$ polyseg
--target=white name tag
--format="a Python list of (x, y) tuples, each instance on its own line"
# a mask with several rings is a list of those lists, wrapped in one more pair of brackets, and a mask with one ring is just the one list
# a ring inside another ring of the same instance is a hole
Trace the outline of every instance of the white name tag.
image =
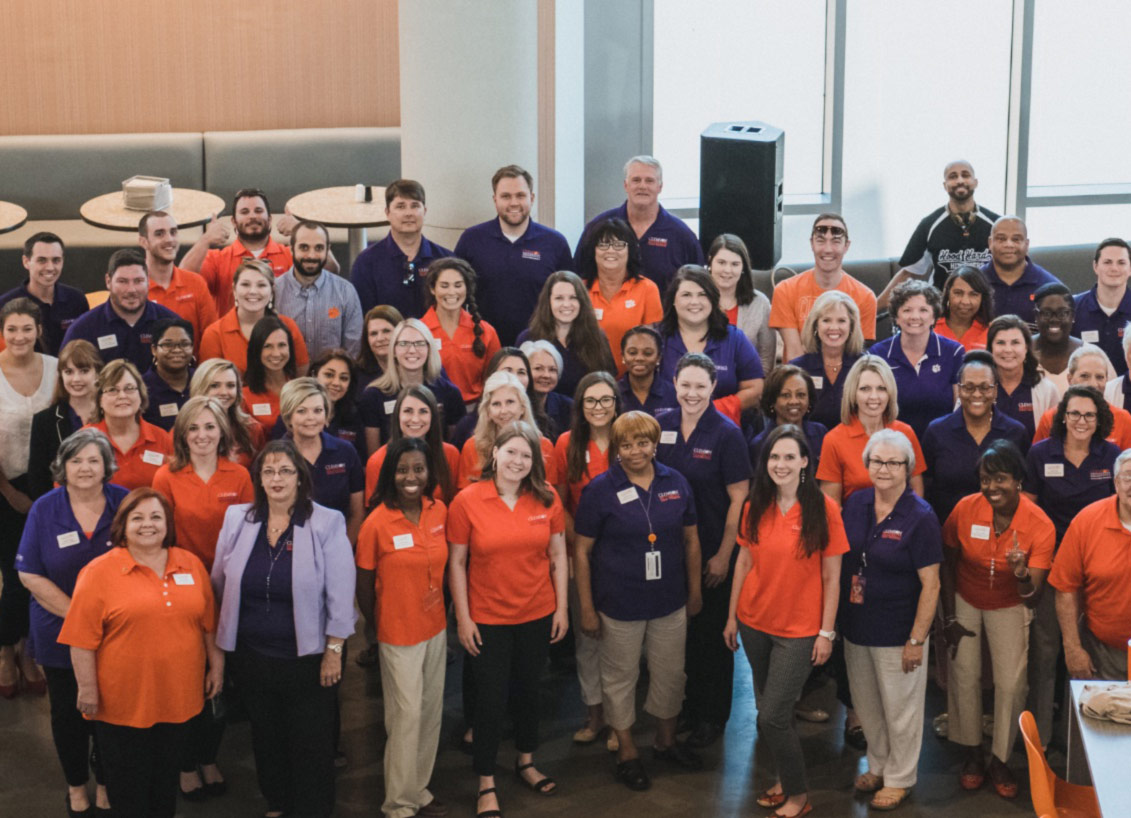
[(594, 308), (594, 313), (597, 320), (599, 321), (603, 319), (603, 308)]
[(631, 309), (631, 308), (635, 307), (636, 303), (633, 299), (628, 299), (625, 303), (625, 308)]
[(384, 401), (384, 411), (386, 415), (391, 415), (395, 409), (396, 401), (395, 399), (391, 400)]
[(435, 343), (435, 347), (438, 352), (442, 349), (442, 339), (438, 338), (434, 338)]
[(392, 540), (395, 551), (413, 547), (414, 543), (412, 533), (404, 533), (406, 534), (395, 535)]
[(268, 403), (258, 403), (252, 405), (252, 413), (256, 416), (269, 416), (271, 413), (271, 405)]
[(975, 539), (988, 540), (990, 537), (991, 530), (989, 526), (973, 524), (971, 528), (970, 536)]
[(587, 464), (590, 463), (591, 458), (590, 453), (591, 452), (587, 451), (585, 453), (585, 461)]
[(1056, 463), (1048, 463), (1044, 465), (1044, 477), (1063, 477), (1065, 472), (1064, 469), (1064, 464)]
[(57, 541), (58, 547), (63, 548), (70, 547), (78, 544), (80, 540), (79, 534), (75, 531), (71, 531), (57, 536)]
[(176, 585), (195, 585), (194, 578), (191, 573), (176, 573), (172, 575)]
[(662, 575), (661, 568), (661, 553), (658, 551), (649, 551), (645, 553), (645, 566), (646, 580), (660, 580)]
[(116, 347), (118, 345), (118, 341), (116, 335), (110, 334), (111, 335), (98, 336), (97, 342), (100, 349), (108, 349)]
[(812, 379), (813, 380), (815, 389), (823, 389), (824, 381), (823, 376), (813, 376)]
[(1081, 337), (1084, 342), (1089, 343), (1098, 343), (1100, 339), (1099, 335), (1099, 331), (1093, 330), (1086, 330), (1088, 331), (1083, 331)]
[(621, 504), (627, 504), (638, 498), (637, 492), (635, 487), (631, 486), (616, 493), (617, 498)]
[(164, 456), (162, 453), (149, 450), (144, 450), (142, 456), (142, 461), (147, 464), (161, 466), (164, 461)]
[(159, 413), (161, 417), (166, 417), (177, 416), (179, 409), (176, 403), (167, 403), (159, 405)]
[(674, 430), (661, 431), (660, 440), (658, 441), (662, 444), (675, 444), (677, 441), (677, 432)]

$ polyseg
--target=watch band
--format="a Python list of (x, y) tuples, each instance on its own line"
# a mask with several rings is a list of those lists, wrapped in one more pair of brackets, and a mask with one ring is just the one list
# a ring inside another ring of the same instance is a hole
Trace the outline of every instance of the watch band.
[(342, 654), (343, 650), (343, 643), (331, 644), (327, 643), (327, 648), (331, 651), (338, 654)]
[(827, 639), (831, 642), (835, 641), (837, 635), (835, 631), (831, 630), (828, 631), (824, 630), (819, 630), (818, 635)]

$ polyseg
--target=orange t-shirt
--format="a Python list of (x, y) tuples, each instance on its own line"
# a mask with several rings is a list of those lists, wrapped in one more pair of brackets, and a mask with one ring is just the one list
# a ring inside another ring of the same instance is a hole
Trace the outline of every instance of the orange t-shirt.
[[(246, 373), (248, 341), (241, 332), (238, 318), (234, 308), (206, 328), (201, 339), (199, 356), (202, 361), (212, 358), (223, 358), (233, 363), (242, 374)], [(297, 325), (290, 317), (281, 314), (276, 315), (287, 328), (293, 340), (296, 365), (301, 368), (309, 363), (309, 355), (305, 341)]]
[(478, 400), (482, 394), (486, 368), (493, 356), (502, 346), (494, 328), (486, 321), (480, 321), (485, 352), (481, 359), (471, 350), (475, 339), (473, 318), (466, 310), (461, 310), (459, 323), (453, 339), (443, 330), (434, 306), (425, 313), (421, 320), (432, 333), (439, 345), (441, 361), (449, 379), (459, 388), (464, 401), (470, 403)]
[(218, 319), (213, 298), (204, 279), (196, 273), (178, 268), (174, 266), (169, 288), (164, 288), (150, 280), (149, 299), (171, 310), (193, 326), (194, 351), (199, 357), (200, 345), (205, 329)]
[[(810, 269), (794, 277), (784, 280), (774, 289), (769, 323), (772, 328), (792, 328), (800, 332), (807, 316), (817, 298), (826, 291), (816, 284), (814, 269)], [(848, 294), (856, 304), (860, 313), (861, 329), (865, 339), (876, 339), (877, 298), (871, 289), (845, 272), (835, 289)]]
[[(1111, 442), (1116, 444), (1121, 450), (1131, 448), (1131, 414), (1125, 409), (1109, 404), (1114, 420), (1112, 432), (1106, 439)], [(1042, 415), (1037, 425), (1033, 440), (1035, 443), (1050, 437), (1053, 419), (1057, 408), (1053, 406)]]
[[(244, 248), (237, 238), (227, 247), (209, 250), (201, 266), (200, 274), (207, 284), (215, 300), (215, 307), (218, 314), (224, 314), (234, 306), (232, 291), (234, 274), (242, 260), (255, 257), (253, 253)], [(269, 239), (259, 258), (269, 263), (276, 277), (281, 276), (293, 267), (293, 260), (289, 248)]]
[[(741, 533), (736, 542), (747, 549), (752, 559), (752, 566), (741, 588), (736, 611), (737, 618), (747, 626), (775, 636), (793, 638), (815, 636), (821, 628), (824, 594), (821, 559), (844, 554), (850, 550), (839, 508), (831, 498), (824, 497), (830, 539), (824, 550), (806, 557), (801, 549), (801, 506), (798, 501), (783, 515), (776, 503), (767, 510), (759, 524), (757, 544)], [(747, 531), (748, 504), (744, 508), (739, 532)]]
[[(365, 498), (367, 502), (376, 489), (381, 468), (387, 453), (387, 443), (381, 447), (368, 458), (365, 468)], [(452, 485), (454, 490), (459, 479), (460, 463), (460, 452), (451, 444), (444, 442), (443, 446), (444, 456), (448, 465)], [(438, 484), (433, 497), (438, 500), (451, 499), (442, 497), (442, 487)]]
[(936, 334), (961, 343), (966, 352), (986, 349), (988, 334), (988, 325), (975, 321), (961, 337), (956, 336), (947, 325), (945, 318), (939, 318), (936, 322), (934, 329)]
[(263, 428), (265, 435), (269, 435), (276, 423), (280, 409), (279, 395), (270, 391), (263, 393), (252, 392), (248, 386), (244, 386), (242, 390), (244, 411), (253, 417)]
[(206, 659), (203, 633), (216, 631), (216, 609), (209, 575), (200, 560), (184, 548), (169, 548), (164, 577), (137, 563), (126, 547), (118, 547), (89, 562), (80, 572), (58, 642), (96, 652), (99, 704), (94, 720), (143, 729), (159, 722), (184, 723), (202, 710)]
[[(819, 464), (815, 475), (818, 480), (842, 484), (841, 503), (855, 491), (872, 486), (867, 468), (863, 462), (863, 454), (869, 438), (858, 417), (854, 417), (849, 425), (838, 424), (826, 435), (822, 444)], [(884, 427), (903, 433), (911, 443), (915, 456), (915, 467), (910, 476), (921, 474), (926, 471), (926, 463), (917, 437), (911, 427), (898, 419)]]
[(551, 578), (548, 548), (552, 535), (564, 532), (564, 511), (555, 490), (551, 507), (544, 506), (529, 493), (520, 494), (513, 511), (500, 499), (494, 481), (479, 481), (462, 490), (452, 503), (447, 520), (447, 537), (449, 542), (469, 546), (467, 564), (469, 609), (473, 621), (480, 624), (522, 624), (550, 615), (556, 609), (556, 595)]
[(1027, 554), (1029, 568), (1048, 569), (1051, 565), (1055, 544), (1055, 528), (1048, 516), (1031, 500), (1022, 495), (1010, 526), (998, 536), (993, 533), (993, 508), (980, 492), (965, 497), (956, 505), (943, 526), (943, 544), (959, 551), (956, 588), (966, 602), (980, 610), (996, 610), (1021, 604), (1017, 583), (1007, 559), (1016, 531), (1019, 549)]
[(601, 291), (599, 280), (595, 279), (589, 290), (589, 295), (599, 324), (606, 335), (617, 369), (618, 377), (625, 372), (621, 350), (621, 340), (627, 331), (639, 325), (657, 322), (663, 317), (659, 289), (653, 281), (641, 275), (638, 279), (626, 279), (611, 301), (605, 299)]
[(173, 453), (173, 445), (170, 433), (144, 420), (139, 420), (140, 428), (139, 436), (131, 448), (123, 454), (111, 437), (104, 420), (84, 428), (94, 428), (103, 433), (110, 442), (118, 468), (109, 481), (131, 490), (143, 486), (150, 486), (157, 471)]
[(360, 569), (375, 571), (377, 638), (380, 643), (404, 646), (415, 645), (432, 638), (446, 628), (446, 610), (442, 590), (448, 547), (445, 537), (446, 507), (441, 501), (424, 500), (418, 525), (409, 521), (402, 512), (380, 504), (361, 525), (355, 558)]
[[(470, 437), (465, 443), (460, 453), (459, 472), (456, 485), (459, 490), (471, 485), (480, 475), (482, 470), (474, 437)], [(557, 485), (559, 481), (553, 454), (553, 444), (543, 435), (541, 439), (541, 449), (546, 479), (551, 485)]]
[(252, 502), (254, 498), (254, 491), (248, 471), (244, 466), (221, 457), (218, 461), (216, 470), (207, 482), (202, 481), (190, 464), (176, 472), (172, 472), (168, 463), (160, 467), (154, 476), (152, 486), (166, 496), (174, 508), (174, 520), (178, 545), (194, 553), (211, 570), (216, 544), (229, 505)]
[[(591, 440), (588, 445), (586, 453), (586, 469), (579, 481), (569, 483), (569, 493), (567, 501), (567, 509), (571, 514), (575, 513), (582, 490), (594, 478), (608, 470), (608, 450), (602, 452), (595, 442)], [(559, 436), (554, 448), (553, 460), (555, 473), (558, 481), (556, 485), (566, 482), (568, 473), (567, 456), (571, 431), (566, 431)]]
[(1127, 581), (1131, 574), (1131, 536), (1118, 517), (1118, 497), (1109, 497), (1091, 504), (1081, 511), (1071, 523), (1056, 554), (1048, 580), (1057, 591), (1070, 593), (1082, 590), (1084, 619), (1088, 630), (1101, 641), (1118, 650), (1124, 649), (1131, 638), (1131, 584)]

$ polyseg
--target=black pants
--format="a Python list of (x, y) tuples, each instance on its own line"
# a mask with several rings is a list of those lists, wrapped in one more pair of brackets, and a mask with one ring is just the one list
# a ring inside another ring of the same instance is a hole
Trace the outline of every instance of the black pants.
[(473, 720), (474, 738), (473, 768), (479, 776), (494, 776), (503, 718), (508, 708), (508, 686), (510, 697), (510, 710), (515, 726), (515, 743), (518, 753), (532, 753), (538, 747), (539, 684), (547, 659), (552, 617), (548, 617), (517, 625), (477, 625), (482, 641), (479, 657), (468, 657), (473, 672), (476, 698)]
[(98, 721), (95, 728), (106, 779), (107, 790), (115, 818), (171, 818), (175, 814), (179, 755), (185, 728), (184, 724), (159, 723), (147, 728), (126, 727)]
[[(30, 594), (20, 581), (15, 566), (15, 559), (27, 517), (17, 511), (0, 495), (0, 576), (2, 576), (3, 588), (0, 594), (0, 647), (13, 646), (28, 635)], [(26, 474), (11, 481), (13, 487), (26, 493), (27, 489)]]
[(213, 702), (206, 701), (201, 712), (187, 723), (180, 758), (180, 772), (196, 772), (198, 767), (215, 764), (219, 748), (226, 726), (224, 718), (217, 719), (213, 715)]
[(316, 818), (330, 815), (334, 805), (333, 731), (336, 687), (322, 687), (320, 680), (321, 654), (290, 659), (270, 658), (240, 645), (229, 657), (236, 682), (240, 687), (251, 725), (258, 783), (271, 811), (281, 811), (289, 815)]
[(105, 784), (101, 763), (98, 757), (96, 740), (92, 751), (95, 722), (84, 719), (77, 708), (77, 683), (72, 668), (45, 667), (43, 669), (45, 675), (50, 705), (51, 726), (54, 743), (67, 784), (74, 787), (82, 786), (88, 782), (90, 768), (93, 768), (96, 782), (101, 785)]
[(701, 612), (688, 620), (685, 670), (687, 677), (684, 711), (693, 723), (708, 722), (722, 727), (727, 723), (731, 710), (734, 673), (734, 655), (724, 641), (723, 634), (728, 615), (732, 581), (728, 574), (728, 579), (717, 587), (702, 589), (703, 605)]

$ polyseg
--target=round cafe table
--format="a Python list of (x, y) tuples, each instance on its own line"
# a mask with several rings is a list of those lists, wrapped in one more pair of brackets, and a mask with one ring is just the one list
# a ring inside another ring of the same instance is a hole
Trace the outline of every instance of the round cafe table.
[[(81, 219), (94, 226), (111, 230), (136, 231), (144, 211), (129, 209), (123, 205), (123, 195), (121, 190), (97, 196), (85, 202), (80, 209)], [(184, 188), (173, 188), (172, 206), (168, 209), (180, 229), (205, 225), (214, 215), (224, 211), (225, 201), (212, 193)]]
[(367, 227), (382, 226), (389, 224), (385, 214), (385, 188), (371, 185), (372, 202), (356, 202), (354, 186), (336, 186), (309, 191), (292, 197), (286, 204), (287, 209), (296, 219), (314, 221), (330, 227), (343, 227), (349, 229), (349, 264), (343, 267), (343, 275), (348, 275), (357, 256), (367, 247)]
[(22, 226), (27, 222), (28, 216), (26, 209), (16, 204), (4, 201), (0, 201), (0, 234), (10, 232), (15, 230)]

